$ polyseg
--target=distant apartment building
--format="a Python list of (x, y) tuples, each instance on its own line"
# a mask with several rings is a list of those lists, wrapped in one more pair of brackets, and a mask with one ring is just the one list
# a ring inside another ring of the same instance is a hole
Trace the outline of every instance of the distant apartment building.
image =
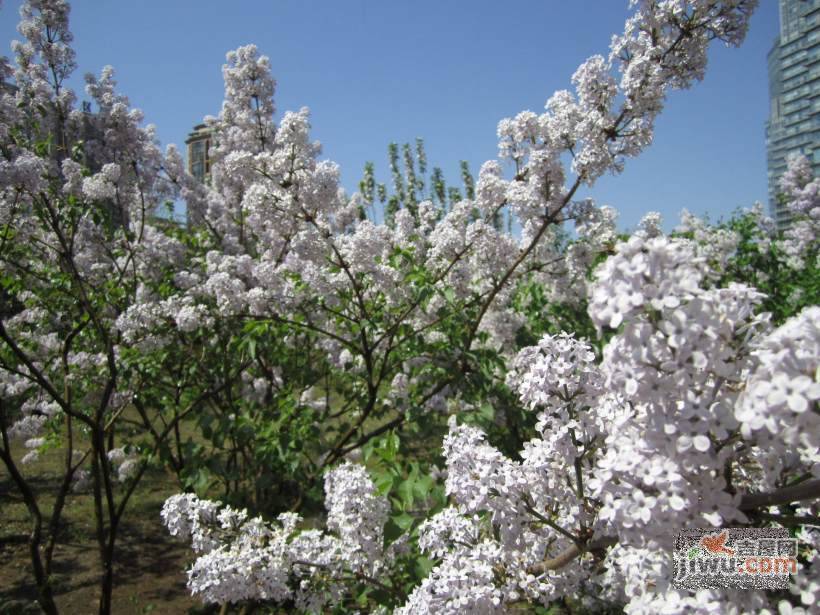
[[(192, 130), (185, 142), (187, 149), (188, 172), (200, 182), (206, 184), (210, 182), (210, 150), (212, 138), (212, 131), (204, 124), (197, 124)], [(186, 213), (187, 223), (189, 227), (202, 225), (204, 218), (203, 212), (189, 209)]]
[(768, 182), (768, 196), (771, 213), (779, 228), (786, 228), (791, 222), (788, 212), (778, 203), (779, 181), (786, 167), (787, 155), (794, 153), (803, 153), (812, 163), (815, 175), (820, 175), (820, 0), (779, 0), (780, 20), (780, 33), (768, 55), (768, 64), (770, 99), (770, 115), (766, 127)]
[(211, 144), (211, 131), (207, 128), (205, 124), (197, 124), (189, 135), (185, 142), (187, 147), (188, 169), (189, 173), (203, 183), (207, 183), (210, 175), (210, 167), (209, 152)]

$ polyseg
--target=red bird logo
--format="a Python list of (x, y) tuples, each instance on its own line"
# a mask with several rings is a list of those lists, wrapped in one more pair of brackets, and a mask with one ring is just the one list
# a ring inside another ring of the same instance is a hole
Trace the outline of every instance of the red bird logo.
[(703, 536), (700, 540), (700, 545), (712, 554), (721, 554), (734, 555), (735, 551), (726, 547), (725, 544), (728, 537), (728, 531), (725, 529), (722, 533)]

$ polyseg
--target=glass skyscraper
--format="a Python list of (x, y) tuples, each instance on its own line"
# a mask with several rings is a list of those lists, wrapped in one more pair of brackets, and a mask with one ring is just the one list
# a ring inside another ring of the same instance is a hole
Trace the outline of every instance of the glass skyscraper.
[(766, 126), (768, 181), (768, 197), (772, 216), (780, 229), (790, 224), (788, 213), (778, 204), (779, 180), (786, 167), (786, 159), (789, 154), (799, 152), (805, 155), (812, 163), (815, 175), (820, 175), (820, 0), (780, 0), (780, 32), (768, 56), (769, 87), (770, 93), (770, 116)]

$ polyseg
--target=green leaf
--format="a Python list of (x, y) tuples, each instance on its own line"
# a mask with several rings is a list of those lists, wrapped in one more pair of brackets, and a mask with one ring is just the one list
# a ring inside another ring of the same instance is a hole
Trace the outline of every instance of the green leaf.
[(434, 481), (430, 475), (420, 476), (413, 486), (413, 493), (416, 500), (424, 501), (430, 493), (434, 485)]
[(414, 499), (413, 490), (415, 481), (408, 478), (401, 483), (396, 490), (404, 505), (405, 509), (413, 504)]
[(374, 478), (374, 483), (380, 495), (387, 495), (392, 490), (394, 483), (394, 475), (387, 473), (382, 473)]
[(400, 441), (399, 436), (394, 432), (390, 432), (385, 439), (385, 450), (389, 452), (390, 456), (389, 460), (393, 460), (399, 451), (400, 445)]
[(495, 411), (493, 406), (489, 403), (485, 403), (480, 406), (478, 413), (479, 417), (485, 421), (489, 423), (493, 421), (495, 416)]
[(424, 556), (419, 556), (416, 560), (414, 567), (414, 572), (416, 576), (419, 580), (426, 578), (428, 576), (435, 565), (434, 561)]
[(384, 526), (384, 546), (387, 546), (396, 540), (405, 533), (405, 529), (398, 525), (391, 517)]
[(391, 520), (392, 522), (403, 530), (408, 530), (413, 524), (415, 520), (412, 516), (406, 513), (402, 513), (392, 517)]

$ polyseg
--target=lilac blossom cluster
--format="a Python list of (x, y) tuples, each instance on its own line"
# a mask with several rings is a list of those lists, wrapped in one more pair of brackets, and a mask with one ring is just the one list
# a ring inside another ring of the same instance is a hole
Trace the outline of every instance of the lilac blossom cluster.
[[(617, 324), (618, 332), (605, 347), (600, 365), (588, 345), (565, 335), (545, 337), (537, 346), (520, 351), (508, 380), (525, 407), (538, 411), (541, 437), (526, 444), (517, 463), (487, 444), (479, 429), (452, 424), (444, 449), (447, 466), (447, 491), (456, 506), (436, 515), (422, 527), (419, 546), (440, 558), (440, 564), (410, 598), (414, 612), (457, 612), (466, 596), (488, 601), (466, 606), (493, 613), (523, 597), (544, 603), (574, 592), (622, 603), (629, 613), (687, 612), (706, 603), (747, 613), (769, 606), (764, 594), (711, 590), (695, 597), (672, 588), (668, 552), (679, 528), (747, 521), (740, 507), (741, 496), (781, 485), (785, 477), (816, 474), (820, 458), (816, 406), (820, 393), (817, 307), (812, 307), (773, 331), (765, 314), (755, 314), (760, 294), (747, 287), (709, 288), (706, 277), (692, 264), (702, 262), (694, 242), (658, 236), (650, 239), (635, 237), (617, 246), (616, 254), (599, 268), (591, 292), (590, 315), (601, 327)], [(591, 574), (584, 559), (571, 567), (542, 570), (538, 562), (551, 562), (575, 542), (605, 539), (619, 544), (606, 554), (605, 574)], [(489, 581), (472, 568), (471, 555), (485, 552), (483, 563), (505, 572)], [(816, 565), (803, 571), (811, 579)]]
[(135, 452), (127, 447), (120, 447), (109, 450), (107, 456), (109, 461), (117, 474), (117, 479), (121, 482), (125, 482), (136, 475), (140, 468), (140, 462), (139, 458)]
[(743, 437), (759, 446), (769, 458), (762, 466), (763, 482), (774, 487), (783, 472), (808, 471), (815, 477), (820, 477), (820, 419), (816, 410), (820, 394), (818, 375), (820, 351), (820, 308), (815, 306), (790, 319), (774, 332), (760, 340), (754, 351), (756, 367), (750, 376), (735, 409), (735, 417), (740, 423)]
[(344, 553), (344, 558), (351, 569), (357, 572), (364, 572), (371, 575), (378, 572), (379, 560), (383, 550), (383, 531), (389, 512), (389, 504), (386, 498), (374, 495), (374, 486), (363, 466), (348, 462), (336, 468), (325, 477), (325, 502), (328, 510), (327, 527), (339, 537)]
[(810, 251), (817, 252), (817, 237), (820, 232), (820, 179), (813, 176), (811, 166), (807, 158), (801, 154), (792, 154), (787, 159), (787, 168), (780, 180), (780, 185), (791, 219), (782, 242), (782, 248), (789, 257), (791, 266), (801, 268), (805, 265), (805, 258)]
[(358, 579), (376, 579), (392, 555), (383, 548), (383, 532), (389, 508), (386, 499), (378, 494), (364, 467), (347, 462), (328, 472), (325, 478), (328, 532), (312, 529), (300, 529), (303, 519), (295, 513), (281, 513), (274, 524), (259, 517), (249, 518), (247, 511), (224, 506), (220, 502), (200, 499), (192, 494), (177, 494), (167, 499), (160, 515), (171, 536), (189, 540), (197, 558), (188, 571), (188, 586), (193, 595), (198, 595), (207, 603), (225, 604), (252, 601), (267, 601), (275, 603), (293, 603), (302, 612), (320, 613), (338, 603), (345, 595), (345, 583)]

